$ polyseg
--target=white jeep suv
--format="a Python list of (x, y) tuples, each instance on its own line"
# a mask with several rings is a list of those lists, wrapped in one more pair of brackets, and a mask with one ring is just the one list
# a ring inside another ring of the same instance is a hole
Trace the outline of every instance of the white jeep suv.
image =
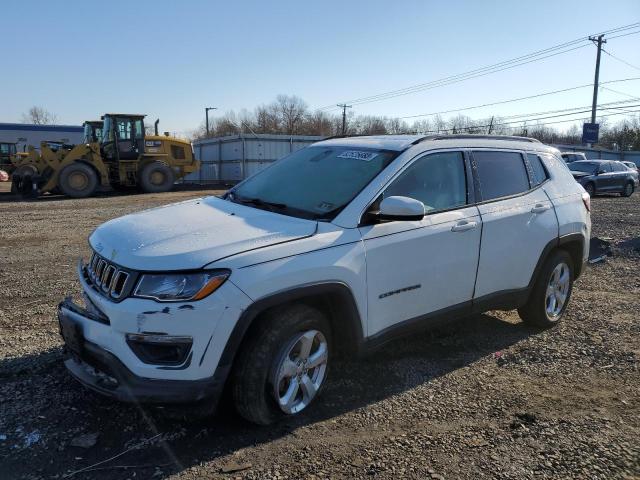
[(111, 220), (95, 230), (88, 239), (94, 255), (78, 269), (83, 305), (65, 299), (59, 306), (60, 329), (66, 344), (65, 364), (73, 376), (92, 389), (121, 400), (213, 407), (226, 387), (241, 415), (262, 425), (302, 411), (319, 395), (336, 355), (364, 353), (399, 335), (409, 333), (434, 321), (467, 316), (493, 309), (517, 309), (525, 322), (542, 327), (554, 326), (564, 315), (573, 285), (587, 259), (590, 234), (589, 197), (572, 176), (557, 150), (529, 138), (456, 135), (443, 137), (395, 136), (332, 138), (299, 150), (232, 188), (222, 198), (207, 197), (161, 207)]

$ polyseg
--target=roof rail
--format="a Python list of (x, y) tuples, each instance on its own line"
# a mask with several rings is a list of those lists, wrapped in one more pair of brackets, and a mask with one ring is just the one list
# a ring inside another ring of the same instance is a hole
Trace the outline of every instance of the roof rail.
[(533, 138), (520, 136), (494, 135), (478, 134), (453, 134), (449, 135), (440, 135), (425, 137), (419, 141), (428, 140), (436, 140), (459, 139), (491, 139), (495, 140), (518, 141), (534, 143), (542, 143), (538, 140)]

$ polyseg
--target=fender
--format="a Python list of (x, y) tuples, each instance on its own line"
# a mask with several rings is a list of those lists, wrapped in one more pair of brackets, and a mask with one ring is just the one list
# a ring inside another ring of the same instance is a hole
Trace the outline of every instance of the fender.
[(344, 282), (330, 281), (326, 282), (307, 284), (280, 291), (259, 299), (249, 306), (241, 315), (231, 333), (222, 354), (215, 373), (215, 377), (225, 380), (231, 370), (235, 357), (246, 335), (254, 321), (267, 309), (299, 300), (307, 299), (317, 301), (325, 301), (331, 312), (331, 323), (335, 330), (338, 321), (341, 328), (340, 334), (334, 336), (339, 343), (339, 348), (357, 352), (363, 342), (364, 337), (361, 317), (351, 289)]

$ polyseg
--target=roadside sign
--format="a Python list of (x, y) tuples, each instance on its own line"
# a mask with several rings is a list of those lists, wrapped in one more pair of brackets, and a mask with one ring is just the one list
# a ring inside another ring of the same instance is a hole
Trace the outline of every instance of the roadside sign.
[(582, 143), (585, 144), (587, 143), (594, 144), (598, 142), (599, 130), (599, 124), (595, 123), (585, 123), (583, 126)]

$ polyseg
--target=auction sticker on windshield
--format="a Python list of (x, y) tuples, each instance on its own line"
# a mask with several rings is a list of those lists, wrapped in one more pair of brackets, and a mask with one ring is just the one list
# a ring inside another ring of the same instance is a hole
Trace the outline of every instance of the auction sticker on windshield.
[(377, 152), (359, 151), (353, 150), (345, 151), (338, 156), (338, 158), (356, 159), (366, 161), (370, 161), (375, 158), (379, 154)]

